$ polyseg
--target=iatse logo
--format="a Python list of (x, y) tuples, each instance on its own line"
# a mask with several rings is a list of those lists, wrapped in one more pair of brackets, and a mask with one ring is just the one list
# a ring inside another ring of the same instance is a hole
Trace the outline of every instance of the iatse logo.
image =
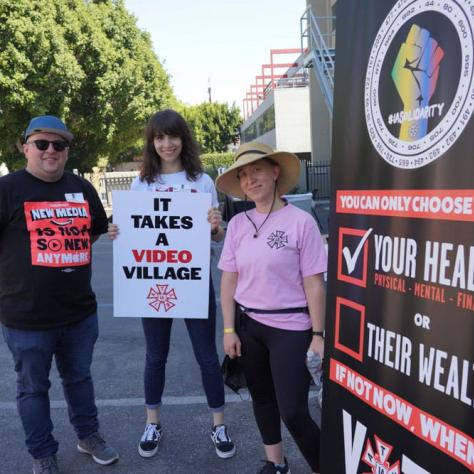
[(386, 17), (374, 41), (368, 63), (365, 85), (365, 113), (368, 132), (373, 145), (381, 157), (395, 167), (408, 169), (419, 168), (441, 157), (458, 140), (471, 117), (474, 107), (473, 56), (473, 41), (472, 28), (474, 21), (474, 10), (467, 0), (452, 1), (440, 0), (415, 0), (410, 2), (399, 0)]
[(344, 439), (345, 474), (357, 474), (359, 471), (359, 466), (362, 462), (364, 466), (369, 466), (370, 471), (362, 471), (366, 474), (432, 474), (402, 453), (401, 459), (395, 459), (393, 452), (393, 446), (387, 443), (375, 434), (373, 437), (373, 444), (367, 434), (367, 427), (356, 419), (353, 433), (353, 420), (351, 415), (347, 411), (342, 410), (343, 419)]
[(400, 474), (400, 463), (398, 460), (392, 464), (390, 458), (393, 448), (394, 447), (386, 443), (376, 435), (374, 435), (374, 447), (372, 444), (370, 439), (367, 439), (366, 446), (362, 459), (371, 469), (371, 471), (363, 474)]
[(159, 312), (162, 306), (166, 312), (175, 306), (177, 298), (175, 291), (173, 288), (168, 289), (168, 285), (161, 285), (157, 284), (155, 289), (155, 287), (150, 288), (147, 298), (149, 300), (149, 305), (153, 308), (158, 312)]

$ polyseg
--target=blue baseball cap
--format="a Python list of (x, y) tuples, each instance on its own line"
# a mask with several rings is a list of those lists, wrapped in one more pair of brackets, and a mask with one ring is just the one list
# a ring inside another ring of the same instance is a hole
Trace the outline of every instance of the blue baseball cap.
[(49, 115), (44, 115), (35, 117), (31, 120), (24, 134), (25, 141), (32, 134), (41, 132), (52, 133), (56, 134), (62, 137), (69, 142), (73, 141), (74, 136), (67, 128), (63, 121), (55, 116)]

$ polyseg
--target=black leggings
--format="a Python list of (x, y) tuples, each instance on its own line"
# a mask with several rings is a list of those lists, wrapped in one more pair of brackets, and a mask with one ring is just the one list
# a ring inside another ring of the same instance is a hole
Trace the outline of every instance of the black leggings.
[(305, 364), (306, 353), (311, 341), (311, 331), (285, 330), (264, 325), (242, 313), (238, 326), (238, 333), (242, 343), (242, 364), (252, 398), (255, 417), (264, 445), (272, 445), (281, 442), (281, 417), (304, 457), (314, 472), (319, 472), (319, 460), (320, 430), (310, 415), (308, 405), (310, 376)]

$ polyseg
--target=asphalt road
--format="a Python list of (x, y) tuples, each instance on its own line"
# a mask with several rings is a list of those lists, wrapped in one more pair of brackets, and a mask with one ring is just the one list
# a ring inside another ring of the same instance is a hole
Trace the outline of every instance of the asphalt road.
[[(55, 437), (60, 441), (59, 464), (62, 473), (98, 473), (123, 474), (156, 473), (162, 474), (181, 473), (205, 474), (218, 473), (256, 473), (261, 466), (264, 457), (250, 402), (226, 390), (226, 421), (237, 448), (236, 457), (226, 460), (218, 459), (210, 438), (211, 416), (208, 412), (198, 369), (184, 323), (179, 320), (174, 322), (171, 347), (167, 368), (167, 380), (161, 414), (164, 436), (157, 455), (150, 459), (142, 459), (137, 452), (137, 444), (144, 428), (143, 388), (144, 342), (140, 320), (132, 318), (115, 319), (113, 315), (112, 298), (112, 244), (104, 235), (94, 246), (94, 270), (93, 283), (99, 303), (100, 336), (96, 346), (93, 367), (93, 374), (101, 428), (107, 440), (120, 452), (119, 462), (107, 467), (96, 465), (90, 457), (77, 451), (75, 435), (68, 421), (60, 383), (54, 365), (52, 372), (52, 386), (50, 392)], [(15, 375), (10, 353), (0, 336), (0, 474), (31, 473), (32, 462), (24, 444), (23, 433), (15, 402)], [(293, 474), (305, 474), (311, 472), (289, 435), (284, 431), (285, 452)], [(212, 272), (217, 293), (219, 285), (219, 275), (215, 265), (221, 246), (213, 244)], [(218, 348), (221, 354), (222, 323), (219, 311), (217, 334)], [(319, 418), (315, 400), (311, 397), (310, 404), (315, 419)]]

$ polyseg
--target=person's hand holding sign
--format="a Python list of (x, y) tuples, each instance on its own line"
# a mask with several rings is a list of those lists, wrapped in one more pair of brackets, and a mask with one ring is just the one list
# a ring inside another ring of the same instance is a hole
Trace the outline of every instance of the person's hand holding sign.
[(109, 239), (113, 240), (117, 238), (119, 234), (119, 229), (118, 225), (111, 223), (108, 224), (107, 234), (109, 238)]
[(210, 208), (208, 212), (208, 221), (211, 225), (211, 233), (212, 239), (216, 241), (220, 241), (223, 237), (223, 231), (221, 231), (221, 223), (222, 221), (221, 214), (218, 208)]

